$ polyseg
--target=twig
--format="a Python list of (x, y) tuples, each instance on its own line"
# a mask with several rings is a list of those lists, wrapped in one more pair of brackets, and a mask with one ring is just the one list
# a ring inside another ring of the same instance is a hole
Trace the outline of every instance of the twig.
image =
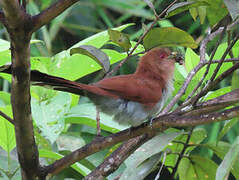
[(112, 135), (107, 137), (98, 138), (97, 141), (92, 142), (81, 148), (73, 152), (58, 160), (52, 164), (44, 168), (44, 172), (49, 176), (53, 176), (53, 175), (58, 173), (70, 165), (86, 157), (107, 147), (111, 146), (115, 144), (143, 134), (158, 129), (164, 129), (168, 127), (172, 127), (193, 126), (206, 123), (222, 121), (228, 119), (239, 116), (239, 107), (235, 107), (221, 112), (205, 113), (200, 113), (200, 115), (186, 115), (181, 116), (177, 114), (172, 114), (164, 115), (154, 119), (151, 126), (150, 123), (152, 122), (147, 122), (137, 127), (125, 130)]
[(220, 36), (219, 41), (218, 39), (217, 43), (214, 48), (212, 52), (209, 60), (208, 63), (206, 70), (203, 76), (197, 85), (190, 94), (187, 98), (186, 101), (191, 98), (201, 85), (206, 77), (209, 71), (212, 61), (217, 49), (221, 42), (225, 33), (226, 29), (226, 27), (224, 27), (223, 31)]
[(0, 110), (0, 116), (1, 116), (7, 120), (14, 125), (14, 120), (10, 117)]
[(48, 23), (53, 19), (59, 15), (64, 11), (75, 3), (81, 0), (58, 0), (58, 1), (50, 6), (50, 7), (43, 11), (39, 14), (32, 17), (32, 32), (34, 32), (40, 28), (44, 25)]
[[(184, 83), (178, 92), (171, 101), (164, 109), (161, 114), (165, 114), (169, 112), (171, 109), (178, 101), (183, 95), (185, 92), (189, 84), (196, 73), (203, 67), (203, 63), (206, 62), (206, 47), (209, 41), (210, 41), (216, 37), (218, 35), (224, 31), (222, 30), (224, 29), (220, 28), (214, 32), (213, 33), (208, 35), (202, 42), (200, 48), (200, 61), (198, 65), (191, 71), (190, 72), (187, 77)], [(232, 29), (233, 27), (239, 23), (239, 17), (238, 19), (227, 27), (227, 31)]]
[(122, 61), (120, 62), (118, 66), (115, 67), (112, 71), (107, 74), (107, 77), (112, 75), (112, 73), (117, 71), (129, 58), (133, 53), (135, 50), (143, 40), (144, 38), (148, 33), (154, 26), (161, 17), (166, 13), (168, 9), (174, 5), (178, 0), (175, 0), (157, 16), (156, 17), (152, 24), (150, 26), (143, 34), (139, 39), (135, 45), (130, 51), (128, 54), (127, 58), (126, 58)]
[[(214, 83), (214, 80), (221, 66), (227, 55), (231, 50), (231, 49), (237, 41), (239, 38), (239, 33), (238, 33), (232, 43), (228, 46), (221, 59), (218, 63), (216, 69), (215, 68), (214, 72), (211, 77), (207, 84), (201, 92), (198, 95), (194, 96), (198, 98), (195, 98), (191, 101), (194, 106), (199, 99), (200, 98), (204, 95), (205, 95), (205, 92), (207, 92), (213, 87), (217, 84)], [(214, 84), (213, 86), (210, 84)], [(206, 91), (204, 90), (209, 89)]]
[(171, 175), (173, 176), (171, 177), (174, 177), (179, 165), (179, 164), (183, 157), (188, 147), (189, 142), (194, 128), (191, 128), (189, 132), (188, 136), (181, 152), (178, 158), (174, 167)]
[(140, 146), (147, 141), (152, 138), (153, 134), (152, 133), (150, 134), (145, 134), (135, 138), (131, 139), (124, 143), (108, 157), (104, 160), (104, 162), (100, 164), (97, 168), (84, 178), (84, 180), (99, 179), (97, 180), (103, 179), (118, 168), (126, 158)]

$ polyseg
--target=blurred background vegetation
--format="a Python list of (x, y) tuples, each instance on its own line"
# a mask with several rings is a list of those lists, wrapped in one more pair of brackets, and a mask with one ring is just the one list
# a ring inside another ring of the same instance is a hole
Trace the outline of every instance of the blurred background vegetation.
[[(43, 43), (38, 43), (32, 44), (31, 53), (32, 57), (50, 57), (71, 47), (75, 44), (97, 33), (111, 28), (120, 26), (129, 23), (135, 23), (135, 25), (131, 26), (122, 31), (130, 35), (130, 39), (135, 41), (142, 35), (143, 31), (142, 24), (150, 26), (155, 16), (152, 11), (143, 0), (81, 0), (80, 5), (77, 3), (51, 22), (49, 25), (43, 27), (33, 35), (33, 39), (43, 40)], [(189, 12), (186, 11), (164, 20), (158, 21), (158, 25), (161, 27), (168, 27), (172, 26), (177, 27), (187, 32), (193, 36), (195, 40), (199, 43), (208, 31), (210, 23), (206, 18), (202, 25), (199, 18), (193, 19)], [(76, 133), (81, 131), (80, 137), (81, 135), (87, 144), (94, 137), (95, 129), (80, 125), (78, 126), (67, 126), (67, 133), (77, 137)], [(216, 142), (218, 138), (219, 133), (225, 122), (220, 122), (202, 126), (207, 132), (207, 137), (203, 142)], [(50, 6), (56, 0), (29, 0), (27, 8), (29, 13), (34, 15)], [(109, 151), (107, 148), (104, 152), (100, 152), (82, 161), (81, 163), (92, 169), (101, 162), (101, 161)], [(224, 137), (224, 141), (231, 143), (233, 142), (239, 133), (239, 125), (235, 123), (234, 127), (229, 130)], [(154, 5), (158, 13), (162, 12), (170, 3), (172, 1), (160, 0), (154, 0)], [(205, 157), (209, 157), (217, 162), (218, 159), (212, 152), (205, 148), (196, 148), (195, 153), (200, 154)], [(69, 177), (77, 179), (83, 177), (70, 168), (62, 173), (55, 179), (60, 178)], [(136, 67), (136, 60), (128, 62), (121, 68), (119, 73), (133, 73), (132, 67)], [(36, 132), (37, 139), (39, 144), (46, 149), (57, 149), (54, 145), (50, 148), (49, 147), (49, 141), (40, 136), (40, 132)], [(1, 25), (0, 30), (0, 39), (10, 40), (6, 31)], [(82, 82), (89, 83), (94, 79), (97, 73), (92, 74), (79, 80)], [(1, 84), (2, 90), (10, 92), (9, 82), (3, 79), (2, 79)], [(230, 84), (230, 76), (228, 80), (224, 80), (217, 89), (222, 88)], [(209, 43), (208, 49), (212, 49), (215, 45), (217, 38)], [(79, 138), (75, 138), (76, 146), (81, 143)], [(64, 147), (61, 151), (58, 146), (58, 150), (64, 155)], [(90, 131), (94, 131), (89, 139)], [(103, 132), (103, 135), (106, 134), (109, 132)], [(226, 42), (226, 38), (222, 41)], [(198, 52), (197, 48), (194, 52)]]

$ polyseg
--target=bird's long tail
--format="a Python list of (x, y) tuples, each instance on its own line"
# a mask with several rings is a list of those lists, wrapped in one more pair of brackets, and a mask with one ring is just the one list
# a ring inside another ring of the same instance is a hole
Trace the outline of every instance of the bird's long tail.
[[(34, 85), (38, 86), (42, 86), (56, 90), (73, 93), (76, 94), (81, 95), (85, 95), (86, 93), (86, 91), (95, 94), (109, 96), (115, 97), (116, 96), (98, 87), (97, 86), (84, 84), (68, 80), (65, 79), (60, 77), (49, 75), (36, 70), (32, 70), (31, 73), (31, 84)], [(5, 65), (0, 67), (0, 72), (11, 74), (12, 74), (11, 65)]]

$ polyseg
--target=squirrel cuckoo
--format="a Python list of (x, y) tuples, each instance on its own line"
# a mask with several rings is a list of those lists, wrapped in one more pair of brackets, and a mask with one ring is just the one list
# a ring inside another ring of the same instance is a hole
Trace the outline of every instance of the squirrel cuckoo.
[(121, 124), (125, 124), (135, 126), (139, 125), (148, 118), (152, 118), (155, 114), (159, 112), (173, 89), (173, 79), (175, 63), (176, 62), (182, 63), (182, 58), (178, 57), (167, 48), (154, 48), (141, 57), (135, 73), (128, 75), (121, 75), (103, 79), (93, 84), (88, 85), (71, 81), (61, 78), (52, 76), (36, 71), (31, 71), (31, 80), (34, 85), (45, 86), (51, 86), (56, 90), (65, 91), (86, 96), (95, 104), (98, 110), (107, 114), (112, 115), (114, 120)]

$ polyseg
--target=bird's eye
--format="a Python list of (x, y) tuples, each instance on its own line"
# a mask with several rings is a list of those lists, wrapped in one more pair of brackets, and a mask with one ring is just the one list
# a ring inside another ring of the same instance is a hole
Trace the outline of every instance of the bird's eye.
[(164, 59), (167, 55), (166, 53), (161, 53), (160, 55), (160, 59)]

